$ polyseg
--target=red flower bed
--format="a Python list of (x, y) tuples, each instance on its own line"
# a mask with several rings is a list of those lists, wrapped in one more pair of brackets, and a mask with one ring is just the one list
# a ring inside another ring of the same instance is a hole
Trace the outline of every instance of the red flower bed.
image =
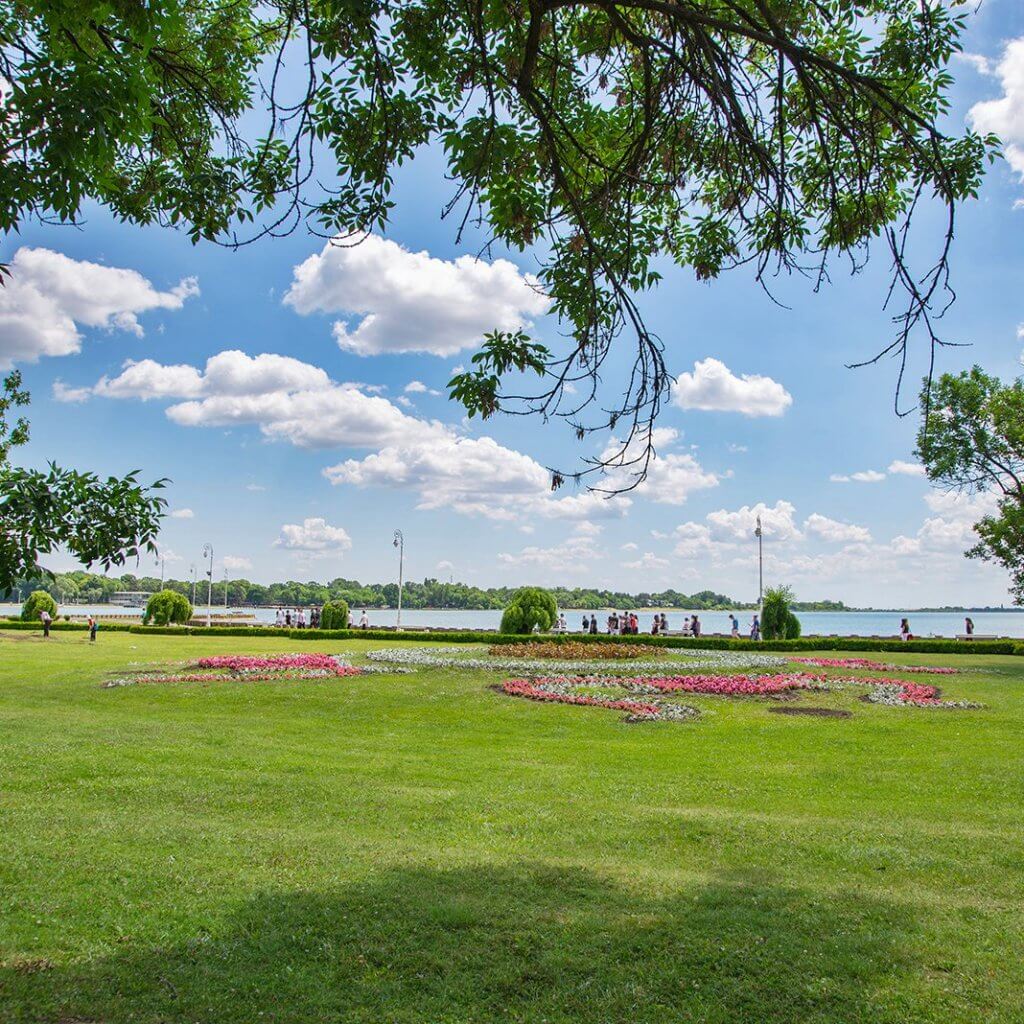
[(339, 669), (339, 663), (334, 657), (324, 654), (310, 653), (268, 656), (227, 655), (204, 657), (195, 662), (196, 667), (206, 669), (225, 669), (235, 672), (265, 672), (284, 671), (296, 669), (321, 670), (333, 673)]
[(554, 692), (543, 689), (537, 685), (538, 681), (520, 679), (506, 681), (501, 688), (508, 694), (535, 700), (585, 706), (592, 706), (624, 711), (639, 718), (656, 718), (661, 710), (658, 705), (627, 699), (612, 699), (575, 694)]
[(635, 685), (652, 688), (664, 692), (682, 691), (700, 694), (732, 696), (765, 696), (796, 689), (807, 689), (824, 680), (825, 676), (802, 673), (790, 673), (758, 676), (740, 675), (725, 675), (719, 676), (701, 675), (658, 678), (626, 679), (620, 681), (625, 685)]

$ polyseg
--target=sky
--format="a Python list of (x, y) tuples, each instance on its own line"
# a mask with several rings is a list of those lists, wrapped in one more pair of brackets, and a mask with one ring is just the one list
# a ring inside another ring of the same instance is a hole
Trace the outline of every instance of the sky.
[[(32, 393), (32, 440), (17, 456), (24, 465), (57, 463), (116, 475), (139, 468), (144, 479), (169, 478), (170, 513), (159, 537), (167, 575), (185, 579), (206, 543), (214, 545), (215, 578), (388, 581), (397, 577), (396, 528), (405, 536), (405, 578), (451, 578), (475, 585), (563, 584), (639, 591), (712, 589), (745, 600), (758, 594), (755, 517), (763, 517), (766, 584), (789, 583), (802, 600), (829, 598), (863, 606), (1009, 603), (1000, 570), (963, 557), (973, 523), (991, 502), (933, 491), (912, 457), (917, 419), (893, 414), (896, 367), (890, 360), (858, 371), (846, 365), (874, 355), (893, 335), (884, 300), (887, 264), (883, 252), (863, 272), (817, 289), (801, 278), (777, 282), (775, 303), (741, 270), (703, 284), (688, 270), (666, 267), (659, 288), (639, 301), (649, 326), (662, 337), (675, 386), (658, 426), (658, 460), (640, 489), (610, 500), (570, 485), (552, 494), (545, 466), (576, 467), (613, 441), (596, 434), (579, 443), (564, 423), (517, 417), (467, 420), (444, 387), (489, 330), (521, 328), (556, 344), (559, 330), (531, 281), (536, 257), (515, 252), (478, 261), (472, 238), (457, 246), (454, 225), (439, 216), (451, 191), (436, 153), (426, 150), (398, 177), (396, 213), (386, 232), (352, 248), (333, 247), (303, 232), (232, 251), (166, 229), (129, 226), (92, 207), (77, 227), (31, 225), (0, 243), (0, 260), (11, 264), (12, 279), (0, 293), (0, 367), (19, 366)], [(972, 16), (964, 54), (954, 60), (953, 120), (1002, 135), (1007, 159), (991, 167), (978, 201), (962, 208), (952, 257), (957, 302), (942, 322), (942, 336), (963, 346), (940, 351), (938, 370), (955, 372), (977, 363), (1006, 379), (1019, 375), (1024, 334), (1024, 11), (1015, 0), (990, 0)], [(921, 345), (911, 353), (911, 380), (921, 378), (928, 354)], [(46, 562), (61, 571), (76, 564), (59, 552)], [(129, 571), (160, 575), (149, 558)]]

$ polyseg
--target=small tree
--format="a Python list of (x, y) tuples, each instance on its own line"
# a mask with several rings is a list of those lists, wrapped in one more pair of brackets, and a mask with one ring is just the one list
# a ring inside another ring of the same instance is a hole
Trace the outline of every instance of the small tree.
[(320, 629), (347, 629), (349, 624), (349, 607), (346, 601), (338, 598), (325, 603), (321, 611), (320, 624)]
[(552, 595), (544, 589), (535, 587), (523, 587), (514, 594), (511, 602), (504, 612), (501, 622), (500, 631), (506, 634), (528, 634), (533, 632), (535, 626), (542, 632), (549, 631), (557, 619), (557, 605)]
[(40, 620), (43, 609), (48, 611), (51, 617), (55, 617), (58, 610), (57, 604), (49, 593), (42, 590), (37, 590), (32, 593), (23, 605), (21, 613), (22, 620), (27, 621)]
[(801, 628), (799, 621), (790, 607), (793, 597), (791, 588), (784, 586), (766, 589), (763, 599), (761, 621), (761, 632), (764, 640), (793, 639), (800, 637)]
[(172, 590), (165, 590), (154, 594), (149, 598), (143, 620), (144, 625), (152, 623), (159, 626), (166, 626), (172, 624), (187, 624), (193, 616), (193, 608), (190, 602), (182, 595)]

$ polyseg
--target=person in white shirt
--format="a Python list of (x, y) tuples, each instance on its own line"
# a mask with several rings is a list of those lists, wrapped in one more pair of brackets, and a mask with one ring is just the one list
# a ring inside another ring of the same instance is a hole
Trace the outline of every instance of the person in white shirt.
[(359, 628), (363, 629), (367, 629), (369, 626), (369, 622), (367, 612), (363, 609), (359, 622)]
[(275, 623), (277, 627), (282, 627), (284, 624), (284, 614), (282, 608), (277, 608)]

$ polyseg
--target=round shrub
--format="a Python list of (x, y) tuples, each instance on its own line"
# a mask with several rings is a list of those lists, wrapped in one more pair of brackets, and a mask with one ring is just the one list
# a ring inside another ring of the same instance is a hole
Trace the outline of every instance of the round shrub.
[(193, 608), (190, 602), (182, 595), (172, 590), (165, 590), (154, 594), (149, 598), (143, 619), (143, 624), (154, 624), (158, 626), (166, 626), (172, 624), (187, 624), (193, 616)]
[(320, 629), (347, 629), (349, 625), (349, 606), (343, 599), (335, 599), (325, 603), (321, 611), (320, 624)]
[(57, 603), (47, 591), (38, 590), (33, 592), (23, 604), (20, 618), (24, 621), (39, 620), (44, 609), (50, 613), (51, 617), (56, 617), (58, 609)]
[(799, 639), (801, 635), (801, 624), (795, 613), (789, 610), (786, 620), (786, 639)]
[(535, 627), (541, 632), (548, 632), (557, 620), (557, 605), (552, 595), (541, 588), (533, 587), (524, 587), (517, 591), (503, 614), (500, 627), (500, 633), (524, 635), (532, 633)]

